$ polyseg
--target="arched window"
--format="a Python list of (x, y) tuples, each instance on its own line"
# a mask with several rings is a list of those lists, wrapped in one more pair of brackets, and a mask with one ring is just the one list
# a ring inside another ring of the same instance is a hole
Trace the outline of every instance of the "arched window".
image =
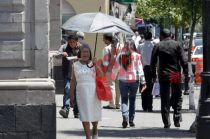
[(66, 22), (69, 18), (75, 15), (76, 15), (76, 13), (74, 9), (71, 5), (70, 3), (65, 0), (62, 0), (61, 15), (62, 13), (62, 24)]

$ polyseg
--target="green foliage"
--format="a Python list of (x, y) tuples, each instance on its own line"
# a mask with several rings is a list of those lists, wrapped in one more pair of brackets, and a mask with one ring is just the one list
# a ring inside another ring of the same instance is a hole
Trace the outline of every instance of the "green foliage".
[(171, 21), (169, 22), (175, 26), (189, 27), (190, 26), (192, 21), (195, 20), (198, 22), (201, 16), (201, 5), (202, 0), (138, 0), (136, 1), (137, 7), (137, 14), (138, 14), (144, 19), (151, 19), (149, 18), (155, 19), (160, 21), (161, 18), (166, 18), (164, 19)]

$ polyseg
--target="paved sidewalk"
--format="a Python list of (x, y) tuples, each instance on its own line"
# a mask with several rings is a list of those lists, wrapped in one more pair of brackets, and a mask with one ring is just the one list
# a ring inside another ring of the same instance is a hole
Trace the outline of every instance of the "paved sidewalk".
[[(129, 128), (123, 129), (121, 125), (122, 119), (120, 110), (108, 110), (102, 109), (102, 116), (103, 114), (102, 120), (99, 124), (99, 139), (122, 139), (120, 138), (127, 139), (195, 139), (195, 134), (188, 132), (190, 126), (195, 118), (195, 111), (189, 109), (189, 96), (183, 96), (184, 100), (183, 103), (183, 111), (182, 118), (183, 116), (183, 121), (180, 128), (174, 127), (172, 119), (172, 112), (171, 115), (171, 121), (172, 125), (170, 129), (164, 129), (161, 117), (160, 110), (160, 98), (155, 98), (153, 104), (154, 112), (150, 113), (144, 112), (142, 111), (141, 102), (141, 96), (139, 95), (137, 96), (135, 121), (136, 128)], [(57, 109), (57, 139), (85, 139), (85, 138), (81, 122), (77, 119), (73, 118), (73, 113), (71, 108), (70, 114), (68, 119), (64, 119), (59, 115), (59, 111), (62, 104), (62, 95), (56, 95)], [(196, 108), (197, 106), (198, 98), (200, 90), (199, 89), (195, 91), (195, 96)], [(107, 104), (104, 101), (103, 106)]]

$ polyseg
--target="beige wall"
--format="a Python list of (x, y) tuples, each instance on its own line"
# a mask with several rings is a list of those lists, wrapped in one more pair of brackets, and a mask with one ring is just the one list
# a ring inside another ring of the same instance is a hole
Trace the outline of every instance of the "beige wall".
[[(109, 13), (109, 0), (66, 0), (69, 2), (76, 12), (76, 14), (88, 12), (98, 12), (99, 10), (100, 5), (101, 5), (103, 14), (104, 13)], [(95, 42), (96, 34), (87, 34), (86, 32), (85, 37), (85, 39), (90, 46), (93, 53), (94, 45), (95, 47)], [(102, 50), (104, 46), (104, 44), (102, 40), (102, 34), (99, 34), (96, 53), (97, 58), (101, 57)]]

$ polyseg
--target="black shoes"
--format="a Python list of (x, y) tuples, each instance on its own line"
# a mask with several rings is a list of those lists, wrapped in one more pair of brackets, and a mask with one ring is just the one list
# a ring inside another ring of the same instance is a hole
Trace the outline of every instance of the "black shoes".
[(143, 109), (144, 112), (153, 112), (153, 110), (151, 109)]
[(180, 127), (180, 123), (178, 122), (174, 122), (174, 126), (176, 127)]
[(153, 112), (153, 110), (152, 109), (148, 109), (148, 112)]
[(79, 118), (79, 114), (74, 114), (74, 118)]
[(64, 118), (68, 118), (69, 112), (69, 111), (64, 108), (65, 109), (61, 109), (59, 112), (60, 115)]
[(130, 128), (131, 127), (135, 127), (135, 125), (133, 121), (129, 121)]
[(128, 122), (127, 118), (125, 117), (123, 117), (123, 121), (122, 124), (123, 128), (127, 128)]
[(166, 129), (169, 129), (171, 125), (164, 125), (165, 130)]
[[(176, 127), (180, 127), (180, 123), (178, 122), (174, 122), (174, 126)], [(171, 125), (164, 125), (164, 128), (169, 129)]]
[(183, 94), (185, 95), (189, 95), (190, 91), (189, 90), (185, 90)]
[[(127, 128), (128, 124), (128, 119), (125, 117), (123, 117), (122, 127), (125, 128)], [(133, 118), (131, 118), (130, 117), (129, 122), (130, 127), (135, 127), (135, 125), (133, 121)]]
[(117, 109), (114, 107), (110, 107), (108, 104), (107, 106), (103, 106), (104, 109)]
[(120, 109), (120, 106), (116, 106), (116, 109)]

